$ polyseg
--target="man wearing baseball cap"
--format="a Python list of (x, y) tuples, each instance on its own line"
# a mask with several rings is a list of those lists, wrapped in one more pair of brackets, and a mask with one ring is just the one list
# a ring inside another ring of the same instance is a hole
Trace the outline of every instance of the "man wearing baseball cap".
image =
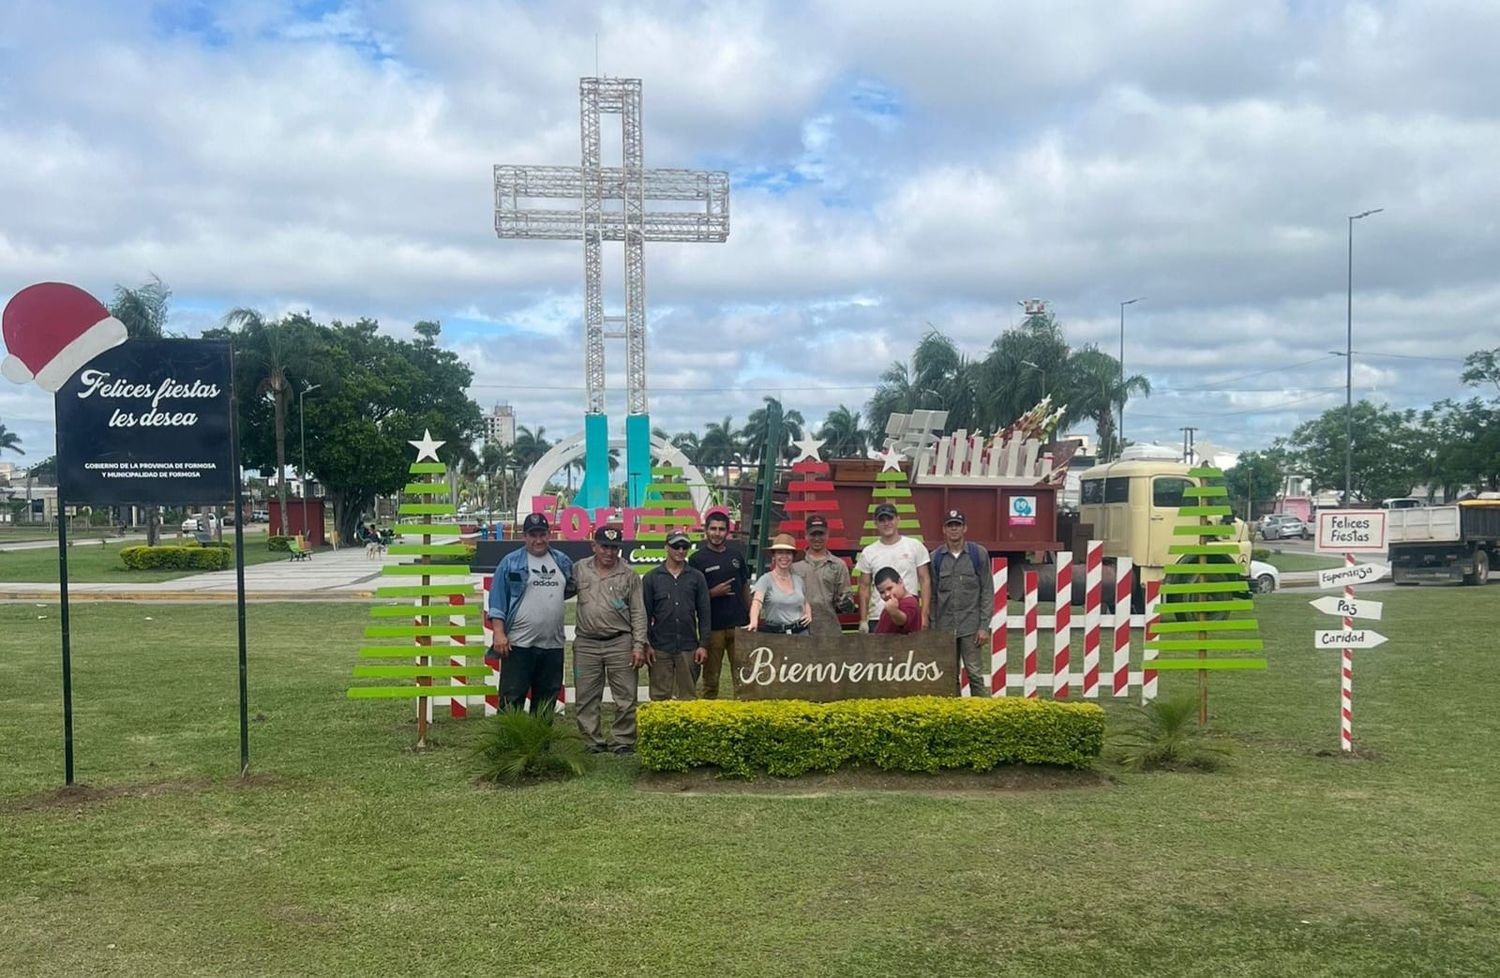
[(567, 555), (549, 546), (550, 525), (545, 515), (532, 512), (522, 522), (525, 546), (501, 558), (492, 577), (486, 617), (492, 631), (491, 652), (501, 660), (500, 695), (503, 709), (521, 709), (529, 695), (533, 715), (554, 710), (562, 687), (564, 636), (563, 603), (573, 592), (573, 562)]
[[(591, 557), (580, 560), (572, 571), (577, 597), (573, 659), (578, 727), (591, 752), (633, 753), (636, 738), (637, 670), (644, 663), (647, 623), (640, 576), (619, 559), (624, 535), (618, 526), (606, 525), (594, 530)], [(611, 728), (612, 748), (601, 732), (600, 707), (605, 680), (611, 688), (615, 713)]]
[(665, 561), (647, 573), (642, 580), (643, 597), (648, 621), (648, 643), (644, 652), (650, 678), (650, 696), (652, 701), (696, 698), (693, 663), (702, 664), (707, 658), (706, 645), (711, 628), (709, 587), (703, 573), (686, 563), (690, 538), (680, 530), (673, 530), (667, 536)]
[(856, 562), (856, 569), (859, 574), (858, 603), (865, 620), (860, 627), (861, 631), (873, 631), (882, 611), (883, 601), (871, 583), (875, 574), (883, 568), (890, 567), (900, 575), (906, 591), (919, 597), (921, 612), (921, 630), (929, 627), (931, 591), (928, 566), (931, 560), (926, 549), (919, 540), (903, 536), (900, 531), (896, 506), (883, 501), (875, 508), (873, 516), (878, 539), (863, 548)]
[(809, 633), (815, 636), (836, 636), (842, 634), (842, 627), (838, 619), (841, 607), (851, 610), (855, 607), (850, 591), (850, 577), (848, 568), (842, 559), (831, 553), (827, 548), (828, 520), (820, 514), (813, 514), (806, 520), (805, 531), (807, 543), (803, 560), (792, 564), (790, 572), (802, 579), (805, 596), (811, 608), (812, 618)]
[(971, 696), (989, 697), (989, 619), (993, 604), (993, 580), (989, 553), (977, 544), (966, 541), (966, 520), (961, 510), (951, 509), (944, 515), (944, 544), (933, 550), (930, 556), (934, 598), (932, 617), (932, 629), (954, 633), (959, 657), (967, 673)]

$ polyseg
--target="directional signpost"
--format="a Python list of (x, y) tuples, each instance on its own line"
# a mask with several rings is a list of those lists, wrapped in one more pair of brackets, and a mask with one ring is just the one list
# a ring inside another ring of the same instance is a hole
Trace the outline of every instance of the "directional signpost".
[(1386, 637), (1370, 629), (1354, 627), (1354, 619), (1381, 620), (1383, 608), (1380, 602), (1357, 600), (1354, 585), (1378, 580), (1390, 570), (1384, 564), (1356, 564), (1355, 553), (1384, 555), (1386, 551), (1386, 513), (1382, 510), (1345, 510), (1319, 512), (1317, 523), (1317, 551), (1324, 553), (1344, 553), (1345, 566), (1319, 572), (1319, 585), (1323, 588), (1343, 587), (1342, 597), (1326, 596), (1309, 602), (1317, 610), (1342, 617), (1341, 630), (1319, 630), (1315, 632), (1315, 648), (1322, 649), (1341, 648), (1341, 750), (1352, 753), (1352, 673), (1354, 649), (1372, 649), (1386, 642)]

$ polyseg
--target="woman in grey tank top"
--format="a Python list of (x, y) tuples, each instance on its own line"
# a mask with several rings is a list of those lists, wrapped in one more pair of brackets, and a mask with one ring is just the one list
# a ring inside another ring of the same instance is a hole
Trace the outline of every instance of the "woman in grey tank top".
[(748, 630), (800, 634), (806, 632), (811, 618), (811, 609), (804, 592), (801, 579), (790, 572), (796, 549), (795, 540), (788, 534), (778, 534), (768, 549), (771, 554), (771, 569), (755, 581)]

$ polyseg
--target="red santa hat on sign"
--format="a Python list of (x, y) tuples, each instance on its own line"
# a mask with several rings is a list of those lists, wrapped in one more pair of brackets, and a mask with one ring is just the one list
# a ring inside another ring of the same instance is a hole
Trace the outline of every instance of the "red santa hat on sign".
[(34, 382), (53, 394), (83, 366), (101, 353), (127, 340), (126, 328), (97, 299), (77, 287), (63, 283), (49, 282), (29, 286), (14, 295), (3, 311), (3, 334), (7, 355), (0, 365), (0, 375), (15, 383)]

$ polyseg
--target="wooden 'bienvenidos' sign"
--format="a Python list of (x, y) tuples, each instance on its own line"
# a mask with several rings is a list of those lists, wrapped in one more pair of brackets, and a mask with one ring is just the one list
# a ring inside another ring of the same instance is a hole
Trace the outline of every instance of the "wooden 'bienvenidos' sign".
[(923, 695), (958, 696), (958, 658), (955, 638), (951, 633), (928, 631), (907, 635), (852, 634), (835, 637), (757, 633), (738, 637), (734, 678), (736, 699), (799, 699), (820, 702), (859, 698), (887, 698)]

